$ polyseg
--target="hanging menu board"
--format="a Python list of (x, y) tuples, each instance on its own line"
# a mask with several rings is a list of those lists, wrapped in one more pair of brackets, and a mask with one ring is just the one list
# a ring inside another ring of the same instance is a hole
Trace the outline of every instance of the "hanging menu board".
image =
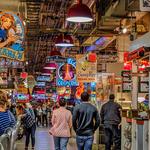
[(122, 71), (122, 92), (130, 92), (131, 90), (131, 86), (132, 88), (131, 83), (132, 85), (131, 75), (131, 71)]
[(149, 91), (149, 77), (140, 77), (139, 80), (139, 93), (148, 93)]

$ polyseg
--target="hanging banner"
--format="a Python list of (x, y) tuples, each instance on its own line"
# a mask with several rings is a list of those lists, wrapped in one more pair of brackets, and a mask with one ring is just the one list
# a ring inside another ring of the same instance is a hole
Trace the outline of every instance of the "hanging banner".
[(1, 13), (0, 16), (0, 57), (8, 58), (11, 59), (19, 61), (24, 61), (24, 50), (23, 45), (25, 33), (24, 31), (24, 27), (22, 22), (18, 16), (14, 14), (10, 13)]
[(150, 9), (150, 0), (140, 0), (140, 11), (148, 11), (149, 13)]
[(86, 56), (84, 55), (76, 55), (77, 67), (76, 66), (77, 81), (80, 82), (96, 82), (97, 66), (97, 62), (92, 62), (88, 61)]

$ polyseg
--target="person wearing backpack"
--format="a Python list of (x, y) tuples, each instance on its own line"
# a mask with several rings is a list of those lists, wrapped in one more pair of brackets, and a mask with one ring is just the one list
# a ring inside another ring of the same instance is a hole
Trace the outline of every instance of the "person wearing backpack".
[(21, 115), (23, 124), (24, 125), (26, 138), (25, 143), (25, 150), (28, 150), (30, 138), (31, 137), (32, 150), (34, 150), (35, 142), (35, 138), (36, 124), (34, 112), (30, 104), (27, 103), (26, 106), (26, 108), (21, 107), (23, 106), (18, 106), (18, 111), (21, 113), (18, 115)]

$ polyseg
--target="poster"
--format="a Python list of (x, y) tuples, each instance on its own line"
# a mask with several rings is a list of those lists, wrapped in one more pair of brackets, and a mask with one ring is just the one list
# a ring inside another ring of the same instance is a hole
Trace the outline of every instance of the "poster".
[(149, 91), (149, 77), (139, 77), (139, 93), (148, 93)]
[(84, 82), (82, 83), (92, 82), (96, 82), (97, 66), (97, 62), (90, 62), (86, 59), (86, 55), (77, 55), (76, 57), (77, 65), (76, 69), (77, 79), (78, 82)]
[(143, 11), (148, 11), (149, 13), (150, 9), (150, 0), (140, 0), (140, 10)]
[(122, 71), (122, 92), (130, 92), (132, 89), (132, 82), (131, 75), (131, 71)]
[(24, 61), (24, 46), (23, 48), (24, 42), (24, 37), (25, 35), (24, 28), (23, 24), (21, 20), (17, 15), (10, 13), (0, 13), (0, 57), (8, 58), (11, 59), (19, 61)]
[(114, 74), (112, 73), (98, 73), (97, 76), (96, 92), (96, 96), (98, 101), (104, 101), (108, 100), (108, 98), (109, 94), (114, 93)]

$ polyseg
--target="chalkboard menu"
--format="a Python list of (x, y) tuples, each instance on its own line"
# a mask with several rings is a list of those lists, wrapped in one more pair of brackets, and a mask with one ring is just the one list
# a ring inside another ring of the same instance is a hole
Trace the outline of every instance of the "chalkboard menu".
[(131, 75), (131, 71), (122, 71), (122, 92), (130, 92), (131, 90), (131, 86), (132, 88), (131, 83), (132, 85)]
[(139, 80), (139, 92), (142, 93), (148, 93), (149, 91), (149, 77), (140, 77)]

